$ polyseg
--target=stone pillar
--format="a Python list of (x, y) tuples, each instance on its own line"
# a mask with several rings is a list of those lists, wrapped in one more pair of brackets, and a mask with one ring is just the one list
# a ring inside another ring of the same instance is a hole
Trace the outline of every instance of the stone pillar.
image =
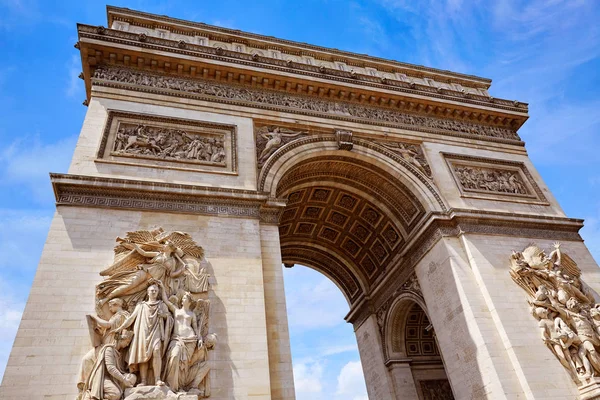
[(500, 399), (524, 397), (524, 393), (506, 352), (470, 266), (458, 238), (442, 238), (419, 263), (415, 269), (428, 310), (428, 314), (436, 333), (440, 350), (444, 359), (447, 373), (456, 398), (484, 399), (489, 398)]
[(396, 399), (401, 400), (419, 400), (414, 378), (412, 374), (411, 367), (408, 361), (395, 361), (389, 365), (389, 369), (396, 395)]
[[(512, 238), (496, 236), (463, 234), (458, 238), (442, 238), (417, 266), (416, 271), (422, 291), (446, 366), (447, 374), (457, 398), (513, 398), (518, 397), (530, 399), (559, 398), (577, 398), (577, 388), (557, 359), (541, 340), (537, 320), (531, 315), (525, 292), (512, 280), (509, 273), (511, 250), (521, 250), (533, 240), (525, 238)], [(582, 264), (590, 264), (583, 242), (564, 246), (565, 251), (575, 259), (581, 254)], [(590, 271), (590, 282), (598, 282), (599, 271)], [(551, 241), (540, 241), (540, 247), (548, 248)], [(586, 272), (584, 267), (582, 278), (586, 282)]]
[[(527, 238), (491, 236), (469, 234), (461, 235), (461, 242), (468, 258), (468, 262), (494, 324), (524, 392), (528, 398), (542, 398), (551, 392), (555, 396), (563, 398), (574, 398), (577, 394), (576, 386), (565, 369), (542, 341), (537, 320), (532, 316), (526, 292), (513, 281), (509, 274), (510, 266), (510, 256), (513, 250), (521, 251), (533, 241)], [(598, 288), (597, 282), (600, 276), (600, 271), (583, 243), (579, 242), (563, 242), (561, 246), (562, 252), (571, 256), (582, 270), (581, 279), (593, 288)], [(534, 240), (541, 249), (552, 249), (552, 244), (556, 240)]]
[(267, 327), (267, 334), (269, 358), (271, 393), (273, 399), (294, 400), (295, 396), (292, 362), (283, 276), (278, 227), (274, 225), (261, 225), (260, 230), (265, 300)]
[(391, 400), (396, 399), (391, 378), (384, 361), (383, 352), (383, 346), (378, 328), (377, 320), (375, 314), (371, 314), (358, 328), (355, 328), (361, 362), (363, 370), (368, 393), (369, 399), (386, 400)]

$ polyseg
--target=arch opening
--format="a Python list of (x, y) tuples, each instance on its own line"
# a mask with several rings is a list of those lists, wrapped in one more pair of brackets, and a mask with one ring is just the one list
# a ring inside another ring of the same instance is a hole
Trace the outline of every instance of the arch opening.
[[(317, 141), (303, 143), (298, 141), (281, 147), (267, 161), (260, 173), (260, 188), (275, 198), (287, 200), (279, 220), (279, 236), (283, 263), (307, 266), (322, 273), (335, 283), (345, 296), (351, 311), (346, 318), (353, 323), (358, 335), (360, 325), (355, 324), (354, 312), (370, 302), (371, 296), (390, 271), (402, 265), (407, 248), (431, 213), (446, 210), (427, 177), (410, 166), (363, 142), (349, 151), (339, 151), (336, 142), (327, 137)], [(425, 334), (417, 337), (417, 341), (401, 344), (402, 352), (415, 358), (414, 367), (419, 371), (434, 371), (437, 376), (446, 377), (435, 340), (427, 336), (428, 329)], [(365, 350), (378, 352), (379, 376), (387, 375), (393, 383), (393, 369), (386, 364), (387, 342), (383, 337), (379, 344), (358, 341), (362, 358)], [(409, 325), (411, 334), (422, 332), (426, 317), (410, 307), (403, 311), (404, 319), (401, 325), (406, 328), (406, 313), (411, 313), (416, 325)], [(366, 373), (365, 378), (369, 387), (375, 385), (373, 378)], [(417, 389), (412, 389), (422, 397), (424, 388)], [(389, 383), (390, 395), (394, 385)], [(378, 322), (374, 322), (375, 335)]]
[[(444, 366), (442, 357), (438, 347), (433, 327), (425, 310), (423, 300), (409, 293), (399, 297), (391, 308), (384, 331), (387, 354), (389, 368), (396, 386), (397, 395), (412, 388), (406, 387), (406, 379), (411, 378), (416, 396), (420, 400), (436, 399), (447, 400), (454, 399), (451, 387)], [(399, 376), (403, 370), (405, 376)], [(406, 373), (408, 367), (410, 374)], [(402, 380), (405, 384), (401, 386)]]
[(275, 197), (288, 199), (279, 222), (279, 231), (283, 263), (309, 265), (331, 278), (342, 290), (351, 305), (369, 293), (370, 289), (400, 260), (400, 256), (411, 235), (425, 218), (429, 210), (406, 184), (377, 162), (354, 157), (350, 154), (331, 154), (317, 152), (285, 169), (285, 173), (278, 178)]

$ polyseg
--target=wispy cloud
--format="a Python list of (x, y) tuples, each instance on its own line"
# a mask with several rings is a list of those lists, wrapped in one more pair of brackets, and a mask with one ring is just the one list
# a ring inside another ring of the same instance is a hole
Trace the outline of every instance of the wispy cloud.
[(343, 399), (360, 400), (368, 400), (368, 398), (365, 383), (363, 377), (363, 370), (360, 361), (351, 361), (343, 366), (337, 380), (337, 388), (336, 395), (345, 398)]
[(0, 382), (4, 374), (5, 369), (21, 318), (23, 310), (25, 305), (22, 296), (18, 296), (8, 283), (0, 278)]
[(48, 173), (53, 172), (66, 172), (73, 153), (77, 137), (70, 136), (53, 143), (43, 143), (39, 136), (24, 136), (10, 143), (0, 154), (0, 186), (15, 185), (21, 189), (26, 189), (24, 196), (31, 197), (40, 202), (46, 204), (53, 199)]

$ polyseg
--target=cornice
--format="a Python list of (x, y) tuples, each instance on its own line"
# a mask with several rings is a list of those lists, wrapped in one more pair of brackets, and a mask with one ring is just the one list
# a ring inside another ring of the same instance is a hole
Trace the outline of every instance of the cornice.
[[(233, 67), (246, 68), (246, 72), (240, 72), (244, 77), (250, 80), (250, 84), (264, 85), (263, 79), (267, 79), (270, 85), (275, 85), (275, 81), (279, 80), (282, 88), (290, 84), (298, 91), (298, 85), (285, 76), (263, 78), (250, 75), (259, 73), (257, 69), (274, 74), (292, 74), (309, 81), (302, 84), (300, 91), (311, 91), (311, 86), (317, 94), (319, 84), (315, 79), (328, 81), (335, 85), (353, 85), (336, 91), (336, 96), (343, 100), (344, 96), (360, 98), (358, 85), (369, 91), (392, 91), (372, 100), (373, 94), (364, 95), (366, 101), (386, 104), (392, 101), (391, 96), (405, 96), (408, 103), (414, 103), (413, 107), (418, 111), (432, 112), (437, 108), (446, 115), (457, 116), (452, 110), (458, 106), (447, 102), (457, 103), (464, 107), (477, 109), (477, 112), (469, 112), (467, 116), (488, 122), (510, 121), (520, 126), (527, 118), (527, 105), (523, 103), (418, 84), (360, 74), (266, 57), (195, 44), (86, 25), (78, 24), (79, 40), (78, 45), (82, 52), (82, 62), (92, 67), (99, 64), (119, 63), (119, 59), (123, 60), (120, 65), (136, 64), (131, 55), (124, 55), (127, 51), (123, 46), (134, 46), (139, 54), (144, 54), (143, 62), (149, 64), (153, 69), (160, 68), (168, 72), (191, 76), (202, 73), (203, 66), (190, 65), (190, 56), (200, 62), (211, 63), (210, 68), (219, 69), (211, 73), (230, 81), (225, 63)], [(155, 55), (156, 51), (165, 51), (171, 54), (173, 58), (185, 57), (165, 64), (164, 57)], [(429, 110), (426, 104), (420, 106), (423, 95), (437, 104)], [(102, 45), (114, 47), (107, 54), (98, 47)], [(84, 74), (87, 82), (92, 71), (84, 67)], [(147, 57), (157, 57), (151, 60)]]
[(430, 74), (435, 76), (459, 80), (481, 85), (488, 88), (491, 83), (491, 79), (423, 66), (417, 65), (361, 54), (299, 42), (237, 30), (225, 28), (207, 24), (179, 19), (162, 15), (158, 15), (130, 9), (112, 6), (107, 6), (107, 20), (110, 27), (115, 20), (124, 21), (131, 21), (140, 20), (145, 21), (139, 24), (146, 27), (172, 27), (176, 33), (187, 35), (198, 34), (218, 34), (223, 41), (229, 39), (238, 43), (243, 43), (249, 40), (262, 43), (266, 48), (277, 48), (282, 45), (302, 53), (311, 53), (316, 56), (321, 55), (335, 55), (342, 58), (348, 58), (369, 63), (373, 63), (380, 66), (394, 67), (415, 74)]
[(393, 298), (398, 288), (413, 272), (416, 265), (435, 245), (438, 241), (446, 237), (457, 237), (470, 234), (540, 239), (562, 241), (582, 241), (579, 231), (583, 226), (583, 220), (571, 218), (461, 209), (451, 209), (446, 212), (430, 213), (421, 227), (414, 232), (398, 258), (399, 262), (391, 268), (374, 283), (368, 295), (368, 302), (353, 304), (346, 320), (352, 323), (357, 327), (369, 314), (373, 313)]
[(50, 176), (56, 199), (56, 206), (75, 206), (179, 213), (259, 219), (262, 223), (277, 224), (281, 212), (285, 206), (285, 199), (272, 199), (266, 193), (248, 190), (212, 187), (126, 179), (50, 173)]

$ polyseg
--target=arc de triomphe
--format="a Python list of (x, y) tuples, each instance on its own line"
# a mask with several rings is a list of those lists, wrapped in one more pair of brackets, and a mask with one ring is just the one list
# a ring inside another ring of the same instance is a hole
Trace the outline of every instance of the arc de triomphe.
[(88, 109), (68, 174), (51, 174), (57, 208), (0, 390), (2, 399), (72, 399), (102, 393), (105, 398), (167, 398), (177, 391), (182, 399), (294, 399), (294, 387), (281, 263), (306, 265), (323, 273), (339, 286), (351, 307), (346, 320), (354, 326), (370, 399), (541, 399), (600, 398), (599, 312), (600, 271), (578, 233), (583, 221), (566, 217), (529, 159), (518, 131), (528, 118), (528, 104), (490, 97), (491, 80), (108, 6), (108, 27), (77, 25)]

